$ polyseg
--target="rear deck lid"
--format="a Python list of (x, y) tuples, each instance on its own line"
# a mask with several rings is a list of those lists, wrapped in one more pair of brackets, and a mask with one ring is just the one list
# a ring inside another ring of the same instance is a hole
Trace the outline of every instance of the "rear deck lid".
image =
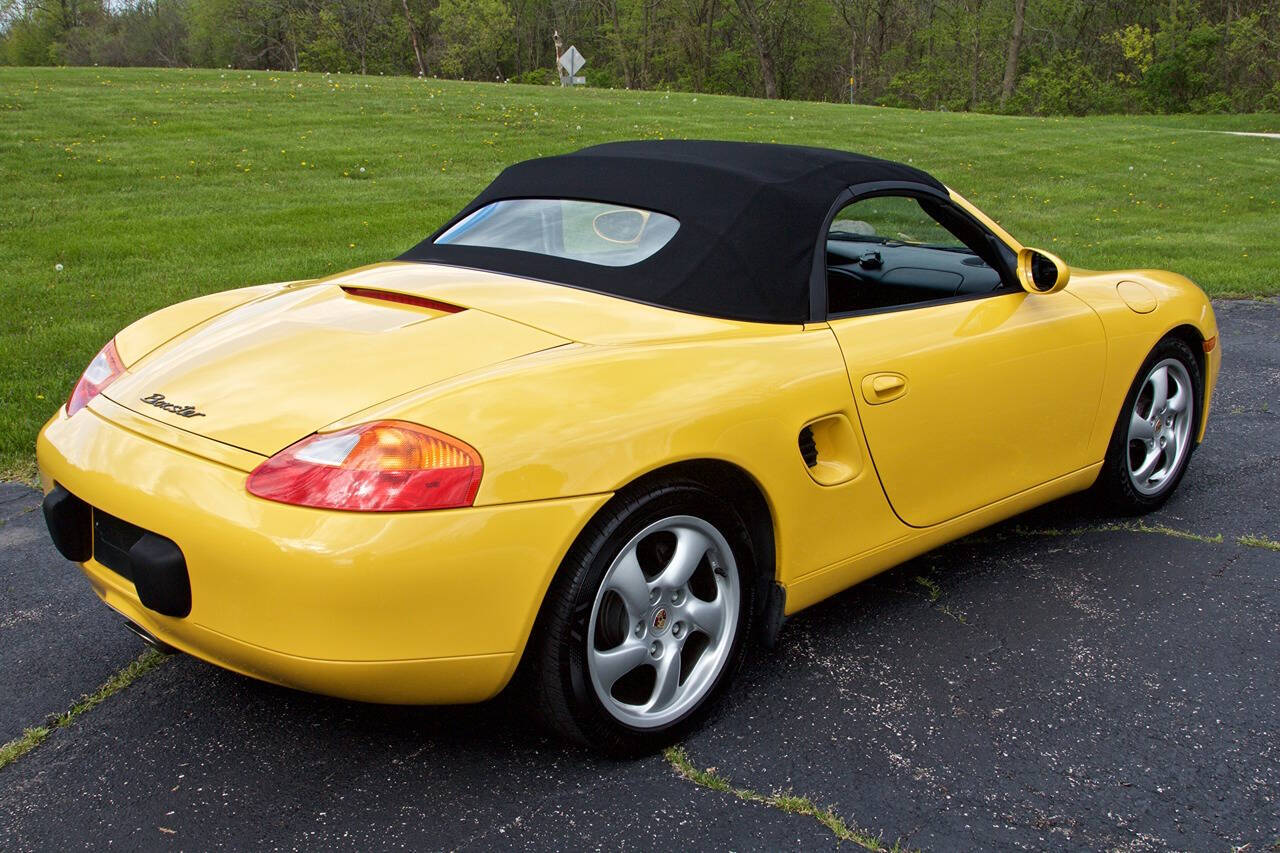
[(362, 281), (365, 292), (350, 292), (333, 283), (303, 286), (233, 309), (171, 340), (129, 367), (129, 372), (106, 390), (108, 399), (147, 417), (254, 453), (269, 455), (341, 418), (407, 392), (496, 363), (567, 343), (563, 338), (487, 312), (448, 305), (408, 304), (378, 297), (376, 285)]

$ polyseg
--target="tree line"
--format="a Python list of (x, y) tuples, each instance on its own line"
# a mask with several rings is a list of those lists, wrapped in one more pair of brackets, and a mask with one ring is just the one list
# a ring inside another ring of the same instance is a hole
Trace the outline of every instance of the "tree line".
[(853, 102), (942, 110), (1048, 114), (1280, 111), (1280, 0), (764, 0), (0, 0), (0, 62), (17, 65), (193, 66), (431, 76), (555, 84), (558, 44), (574, 44), (588, 58), (587, 81), (593, 86), (681, 90), (766, 97)]

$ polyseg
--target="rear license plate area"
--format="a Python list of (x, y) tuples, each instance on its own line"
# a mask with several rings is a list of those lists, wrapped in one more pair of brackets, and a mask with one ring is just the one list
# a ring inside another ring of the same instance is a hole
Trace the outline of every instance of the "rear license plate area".
[(133, 581), (132, 565), (128, 555), (130, 548), (139, 541), (147, 531), (95, 508), (93, 508), (93, 542), (94, 560), (128, 580)]

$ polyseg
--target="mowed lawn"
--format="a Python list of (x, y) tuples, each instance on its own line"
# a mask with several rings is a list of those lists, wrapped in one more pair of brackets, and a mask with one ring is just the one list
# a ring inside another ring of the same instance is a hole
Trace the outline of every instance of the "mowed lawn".
[(1045, 119), (938, 113), (693, 95), (244, 71), (0, 68), (0, 476), (29, 477), (37, 428), (60, 405), (84, 365), (116, 330), (152, 310), (199, 294), (254, 283), (319, 276), (394, 256), (434, 229), (509, 162), (623, 138), (696, 137), (801, 143), (856, 150), (920, 165), (974, 201), (1025, 242), (1055, 250), (1071, 264), (1090, 268), (1163, 267), (1189, 275), (1213, 295), (1268, 295), (1280, 290), (1280, 141), (1218, 134), (1209, 129), (1280, 131), (1278, 116)]

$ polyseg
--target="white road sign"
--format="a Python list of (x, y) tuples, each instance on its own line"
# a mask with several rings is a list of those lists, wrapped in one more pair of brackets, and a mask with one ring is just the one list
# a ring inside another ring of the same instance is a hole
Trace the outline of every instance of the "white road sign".
[(576, 48), (571, 45), (562, 53), (559, 60), (559, 64), (570, 77), (574, 75), (586, 65), (586, 60)]

